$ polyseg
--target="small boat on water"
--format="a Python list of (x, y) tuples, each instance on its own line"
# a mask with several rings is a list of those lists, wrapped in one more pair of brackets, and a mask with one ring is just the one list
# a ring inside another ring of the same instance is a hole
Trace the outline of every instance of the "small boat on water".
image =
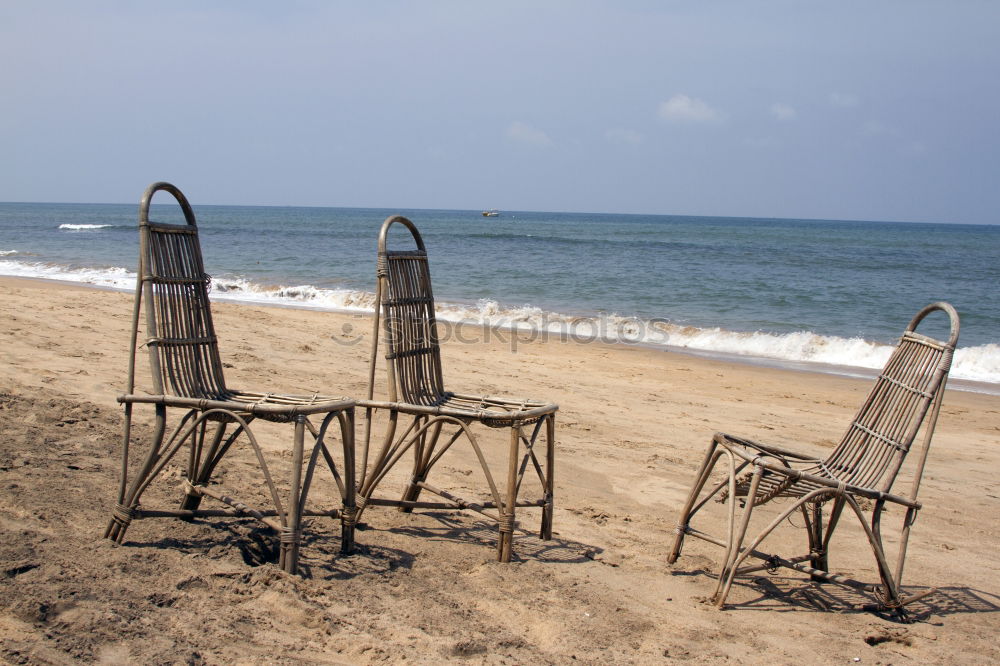
[(482, 217), (499, 217), (499, 212), (495, 209), (491, 209), (482, 211)]

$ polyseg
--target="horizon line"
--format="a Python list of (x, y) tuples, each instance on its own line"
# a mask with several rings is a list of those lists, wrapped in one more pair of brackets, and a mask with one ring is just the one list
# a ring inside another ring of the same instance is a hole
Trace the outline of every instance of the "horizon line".
[[(789, 217), (760, 215), (716, 215), (699, 213), (606, 212), (602, 211), (562, 210), (498, 209), (502, 212), (568, 215), (595, 215), (610, 216), (703, 218), (819, 222), (860, 222), (894, 224), (930, 224), (956, 226), (1000, 226), (1000, 222), (986, 222), (891, 220), (884, 220), (865, 218)], [(192, 203), (193, 208), (206, 207), (283, 208), (381, 210), (448, 211), (455, 212), (480, 212), (488, 209), (403, 206), (366, 206), (299, 204), (272, 204)], [(0, 205), (56, 205), (79, 206), (134, 206), (139, 204), (130, 202), (78, 202), (56, 201), (0, 201)], [(160, 203), (152, 202), (154, 206), (175, 204), (168, 202)]]

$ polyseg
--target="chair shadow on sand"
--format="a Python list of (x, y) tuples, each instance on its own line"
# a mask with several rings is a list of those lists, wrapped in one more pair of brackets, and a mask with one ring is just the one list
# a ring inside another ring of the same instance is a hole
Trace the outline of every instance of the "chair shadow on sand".
[[(427, 511), (420, 516), (435, 519), (437, 526), (407, 525), (384, 528), (376, 528), (359, 524), (359, 530), (363, 532), (383, 531), (387, 533), (413, 537), (414, 543), (431, 542), (448, 542), (462, 544), (497, 545), (497, 532), (492, 523), (467, 515), (450, 512)], [(595, 554), (603, 552), (601, 548), (557, 536), (549, 540), (541, 540), (536, 531), (514, 527), (514, 535), (517, 548), (512, 561), (525, 561), (532, 560), (545, 563), (581, 563), (592, 560)]]
[[(808, 581), (800, 577), (775, 575), (759, 575), (752, 578), (738, 579), (733, 587), (758, 592), (757, 597), (741, 602), (730, 602), (726, 605), (730, 609), (779, 612), (802, 611), (867, 614), (874, 613), (881, 618), (902, 624), (926, 620), (934, 616), (996, 612), (1000, 611), (1000, 594), (961, 586), (946, 586), (934, 588), (927, 586), (906, 586), (911, 593), (918, 593), (934, 589), (933, 593), (909, 605), (905, 617), (875, 608), (868, 595), (836, 584)], [(672, 576), (703, 576), (715, 578), (718, 573), (699, 568), (693, 570), (672, 572)]]
[[(280, 550), (270, 529), (260, 525), (252, 518), (229, 519), (216, 521), (196, 520), (191, 522), (205, 527), (206, 531), (203, 535), (182, 537), (172, 536), (146, 541), (130, 540), (126, 542), (129, 547), (138, 549), (171, 550), (210, 557), (235, 551), (239, 553), (244, 565), (253, 568), (269, 565), (279, 566)], [(308, 556), (301, 557), (298, 576), (305, 579), (347, 580), (364, 574), (380, 574), (413, 567), (414, 556), (402, 550), (379, 545), (356, 544), (351, 556), (342, 555), (340, 535), (331, 524), (327, 530), (319, 520), (310, 525), (311, 532), (303, 535), (302, 543), (314, 549)]]
[[(372, 543), (362, 535), (383, 533), (413, 538), (414, 547), (424, 542), (446, 542), (458, 544), (495, 546), (497, 538), (495, 526), (488, 521), (461, 514), (430, 511), (419, 515), (436, 521), (437, 525), (377, 527), (362, 522), (357, 526), (363, 537), (356, 542), (353, 554), (349, 556), (341, 555), (339, 534), (334, 523), (315, 519), (304, 534), (302, 544), (308, 548), (301, 558), (299, 575), (305, 579), (348, 580), (360, 575), (381, 574), (412, 567), (416, 556), (402, 549)], [(250, 567), (278, 564), (279, 550), (269, 529), (250, 518), (212, 521), (206, 520), (193, 521), (209, 530), (202, 536), (173, 536), (147, 541), (128, 541), (129, 548), (168, 549), (211, 556), (212, 552), (224, 553), (238, 550), (244, 563)], [(594, 559), (604, 549), (558, 536), (543, 542), (534, 531), (516, 528), (513, 532), (518, 545), (514, 561), (535, 561), (545, 563), (583, 563)]]

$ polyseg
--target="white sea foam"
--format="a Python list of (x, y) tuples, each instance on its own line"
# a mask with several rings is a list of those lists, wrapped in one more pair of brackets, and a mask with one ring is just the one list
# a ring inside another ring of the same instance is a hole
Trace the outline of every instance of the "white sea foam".
[(77, 231), (95, 230), (112, 227), (114, 225), (108, 224), (60, 224), (58, 228), (62, 230)]
[(322, 289), (310, 285), (266, 287), (241, 278), (213, 278), (211, 295), (213, 299), (304, 307), (331, 310), (357, 312), (372, 312), (374, 308), (374, 293), (343, 289)]
[[(745, 332), (677, 325), (664, 321), (649, 321), (615, 315), (596, 317), (580, 317), (548, 312), (530, 305), (507, 308), (492, 300), (481, 300), (473, 307), (438, 302), (437, 318), (448, 323), (471, 323), (540, 336), (544, 334), (574, 341), (599, 341), (649, 345), (731, 356), (847, 368), (881, 369), (892, 353), (893, 346), (862, 339), (823, 335), (805, 331), (787, 333)], [(955, 378), (988, 383), (1000, 383), (1000, 345), (989, 344), (956, 349), (951, 376)]]
[(135, 285), (136, 274), (132, 271), (122, 268), (113, 267), (109, 268), (74, 268), (56, 264), (15, 260), (0, 261), (0, 275), (5, 275), (17, 277), (48, 279), (61, 281), (76, 282), (117, 289), (133, 289)]
[[(521, 337), (537, 338), (545, 336), (577, 341), (600, 341), (650, 345), (705, 353), (847, 368), (879, 369), (893, 351), (891, 346), (861, 339), (822, 335), (806, 331), (787, 333), (745, 332), (677, 325), (666, 321), (649, 321), (615, 315), (584, 317), (549, 312), (533, 306), (508, 307), (492, 300), (482, 300), (473, 305), (439, 302), (437, 315), (444, 327), (443, 336), (455, 333), (454, 324), (462, 323), (518, 332)], [(211, 294), (212, 299), (362, 313), (374, 311), (375, 296), (369, 291), (319, 288), (311, 285), (267, 287), (236, 276), (213, 278)], [(77, 282), (130, 291), (135, 285), (136, 273), (123, 268), (71, 268), (57, 265), (6, 259), (0, 262), (0, 274), (6, 275)], [(952, 378), (1000, 385), (1000, 345), (991, 343), (974, 347), (959, 348), (955, 353)]]
[(974, 347), (960, 348), (955, 351), (953, 376), (957, 378), (989, 383), (1000, 383), (1000, 345), (992, 343)]
[(9, 256), (13, 255), (18, 254), (18, 250), (0, 250), (0, 256)]

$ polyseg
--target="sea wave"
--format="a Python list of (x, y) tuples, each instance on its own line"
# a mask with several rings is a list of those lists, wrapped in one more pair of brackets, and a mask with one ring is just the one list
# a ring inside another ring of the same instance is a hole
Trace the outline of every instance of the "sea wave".
[(75, 268), (57, 264), (6, 259), (0, 262), (0, 275), (29, 278), (44, 279), (81, 283), (117, 289), (134, 289), (136, 277), (135, 272), (127, 269), (115, 267), (99, 267)]
[[(613, 315), (594, 317), (559, 314), (531, 306), (510, 307), (493, 300), (481, 300), (474, 304), (437, 302), (437, 316), (444, 328), (443, 335), (458, 334), (457, 324), (469, 324), (517, 332), (519, 337), (561, 339), (583, 342), (596, 341), (646, 345), (697, 352), (820, 366), (872, 369), (881, 368), (891, 353), (892, 346), (855, 337), (848, 338), (803, 331), (787, 333), (747, 332), (679, 325), (666, 320), (649, 320)], [(214, 277), (211, 286), (212, 299), (360, 313), (374, 312), (375, 294), (360, 290), (318, 288), (312, 285), (268, 286), (240, 277)], [(76, 282), (123, 290), (134, 290), (136, 273), (124, 268), (78, 268), (7, 259), (0, 261), (0, 274)], [(1000, 344), (991, 344), (956, 349), (952, 372), (952, 378), (1000, 385)]]
[(72, 231), (79, 231), (96, 230), (113, 227), (115, 225), (107, 224), (60, 224), (58, 229)]
[(0, 256), (9, 256), (13, 255), (18, 254), (18, 250), (0, 250)]
[[(472, 307), (438, 303), (438, 317), (446, 322), (479, 324), (504, 329), (548, 335), (576, 341), (597, 341), (648, 345), (730, 356), (806, 364), (875, 370), (882, 368), (892, 352), (893, 346), (856, 337), (848, 338), (801, 331), (788, 333), (742, 332), (717, 328), (702, 328), (675, 324), (665, 320), (649, 320), (611, 315), (596, 317), (580, 317), (561, 315), (530, 306), (507, 308), (492, 300), (482, 300)], [(1000, 345), (992, 344), (961, 348), (955, 351), (951, 376), (957, 379), (989, 383), (1000, 383)]]
[(218, 277), (212, 279), (211, 294), (214, 299), (271, 304), (353, 312), (374, 312), (375, 297), (373, 293), (356, 290), (319, 288), (311, 285), (289, 286), (266, 286), (241, 278)]

